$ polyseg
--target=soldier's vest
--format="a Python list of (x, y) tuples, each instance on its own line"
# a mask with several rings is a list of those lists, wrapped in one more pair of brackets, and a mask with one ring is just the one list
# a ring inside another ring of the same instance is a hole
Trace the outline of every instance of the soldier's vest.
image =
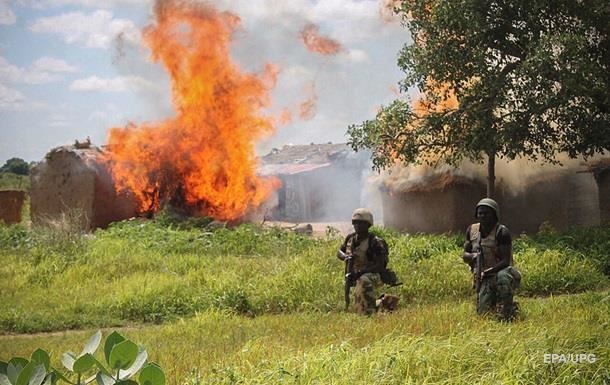
[(354, 258), (353, 261), (353, 267), (354, 271), (357, 271), (365, 269), (367, 262), (367, 251), (369, 246), (369, 242), (370, 236), (364, 240), (360, 242), (357, 246), (355, 241), (356, 235), (349, 238), (346, 246), (347, 252), (352, 254)]
[[(481, 250), (483, 254), (483, 270), (494, 266), (502, 259), (498, 252), (497, 241), (497, 237), (504, 226), (497, 223), (494, 228), (486, 237), (482, 238), (480, 231), (480, 223), (471, 224), (470, 231), (470, 241), (474, 248), (473, 251), (477, 251)], [(510, 265), (513, 265), (512, 251), (511, 249), (510, 261)]]

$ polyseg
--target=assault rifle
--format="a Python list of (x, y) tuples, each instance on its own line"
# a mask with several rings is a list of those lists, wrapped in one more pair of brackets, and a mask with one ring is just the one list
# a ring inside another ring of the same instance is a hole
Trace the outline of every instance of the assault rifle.
[(476, 259), (476, 266), (474, 271), (475, 277), (475, 290), (478, 295), (482, 285), (482, 280), (483, 258), (483, 253), (482, 248), (480, 248)]
[(345, 303), (345, 309), (348, 310), (350, 302), (350, 290), (353, 285), (354, 287), (355, 281), (353, 269), (353, 257), (339, 250), (338, 252), (343, 260), (345, 261), (344, 289)]

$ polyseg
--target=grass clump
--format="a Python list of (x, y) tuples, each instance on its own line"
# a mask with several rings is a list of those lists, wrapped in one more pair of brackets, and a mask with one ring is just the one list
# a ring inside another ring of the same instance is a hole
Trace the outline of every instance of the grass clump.
[[(121, 333), (143, 343), (151, 354), (150, 358), (163, 366), (170, 385), (209, 384), (266, 384), (271, 383), (322, 384), (387, 384), (424, 383), (457, 384), (471, 383), (484, 384), (602, 384), (610, 378), (610, 292), (606, 291), (551, 297), (522, 299), (525, 315), (515, 323), (505, 324), (476, 316), (470, 300), (456, 300), (431, 304), (404, 305), (397, 313), (365, 317), (343, 312), (316, 312), (265, 314), (258, 317), (247, 317), (231, 312), (208, 310), (193, 317), (165, 324), (126, 329)], [(90, 333), (90, 331), (30, 336), (0, 336), (0, 359), (21, 354), (42, 343), (54, 352), (63, 352)], [(595, 362), (556, 364), (545, 363), (544, 354), (595, 354)], [(58, 354), (52, 354), (53, 360), (59, 360)]]
[[(62, 330), (70, 328), (99, 327), (141, 322), (163, 323), (215, 309), (248, 316), (296, 312), (335, 312), (343, 308), (343, 264), (334, 256), (343, 239), (333, 234), (325, 238), (311, 238), (280, 229), (266, 229), (248, 223), (231, 229), (195, 223), (178, 225), (165, 219), (124, 221), (88, 236), (70, 225), (29, 229), (22, 226), (0, 227), (0, 253), (3, 263), (0, 267), (0, 333)], [(375, 228), (376, 232), (386, 239), (390, 248), (390, 264), (404, 285), (388, 290), (400, 296), (404, 305), (429, 304), (474, 298), (469, 269), (461, 260), (463, 239), (461, 235), (402, 235), (387, 229)], [(533, 296), (580, 292), (607, 288), (610, 284), (605, 268), (608, 258), (607, 250), (593, 244), (587, 231), (575, 230), (567, 232), (515, 238), (515, 260), (524, 277), (518, 296)], [(595, 228), (595, 240), (603, 244), (610, 239), (610, 228)]]

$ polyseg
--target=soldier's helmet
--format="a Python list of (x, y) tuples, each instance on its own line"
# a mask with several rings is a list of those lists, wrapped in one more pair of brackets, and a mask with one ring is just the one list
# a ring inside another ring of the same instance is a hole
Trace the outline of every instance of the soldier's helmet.
[(352, 217), (352, 221), (357, 221), (355, 220), (363, 221), (369, 223), (372, 227), (373, 223), (373, 214), (368, 210), (364, 208), (358, 208), (353, 212)]
[(496, 217), (499, 221), (500, 215), (499, 217), (500, 212), (498, 203), (494, 200), (490, 198), (482, 198), (477, 204), (475, 208), (475, 218), (476, 216), (476, 209), (481, 206), (485, 206), (491, 208), (495, 213)]

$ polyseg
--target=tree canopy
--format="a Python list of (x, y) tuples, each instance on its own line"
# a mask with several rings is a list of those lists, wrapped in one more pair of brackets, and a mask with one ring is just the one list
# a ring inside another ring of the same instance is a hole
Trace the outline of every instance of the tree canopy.
[(557, 152), (566, 152), (570, 157), (589, 156), (610, 149), (610, 70), (610, 43), (608, 36), (610, 9), (606, 0), (559, 0), (551, 2), (538, 0), (516, 0), (494, 1), (472, 0), (451, 1), (437, 0), (405, 0), (396, 8), (413, 39), (399, 52), (398, 65), (407, 75), (401, 83), (402, 92), (416, 85), (422, 96), (416, 103), (406, 99), (399, 99), (380, 109), (375, 119), (348, 127), (349, 142), (355, 150), (366, 148), (372, 150), (374, 167), (381, 170), (399, 160), (406, 163), (433, 163), (441, 161), (456, 165), (464, 158), (476, 161), (489, 160), (488, 194), (493, 195), (495, 157), (514, 159), (520, 157), (554, 162)]
[(30, 170), (30, 166), (27, 162), (20, 158), (12, 158), (8, 159), (2, 167), (0, 167), (0, 173), (4, 172), (8, 172), (13, 173), (19, 175), (29, 175)]

